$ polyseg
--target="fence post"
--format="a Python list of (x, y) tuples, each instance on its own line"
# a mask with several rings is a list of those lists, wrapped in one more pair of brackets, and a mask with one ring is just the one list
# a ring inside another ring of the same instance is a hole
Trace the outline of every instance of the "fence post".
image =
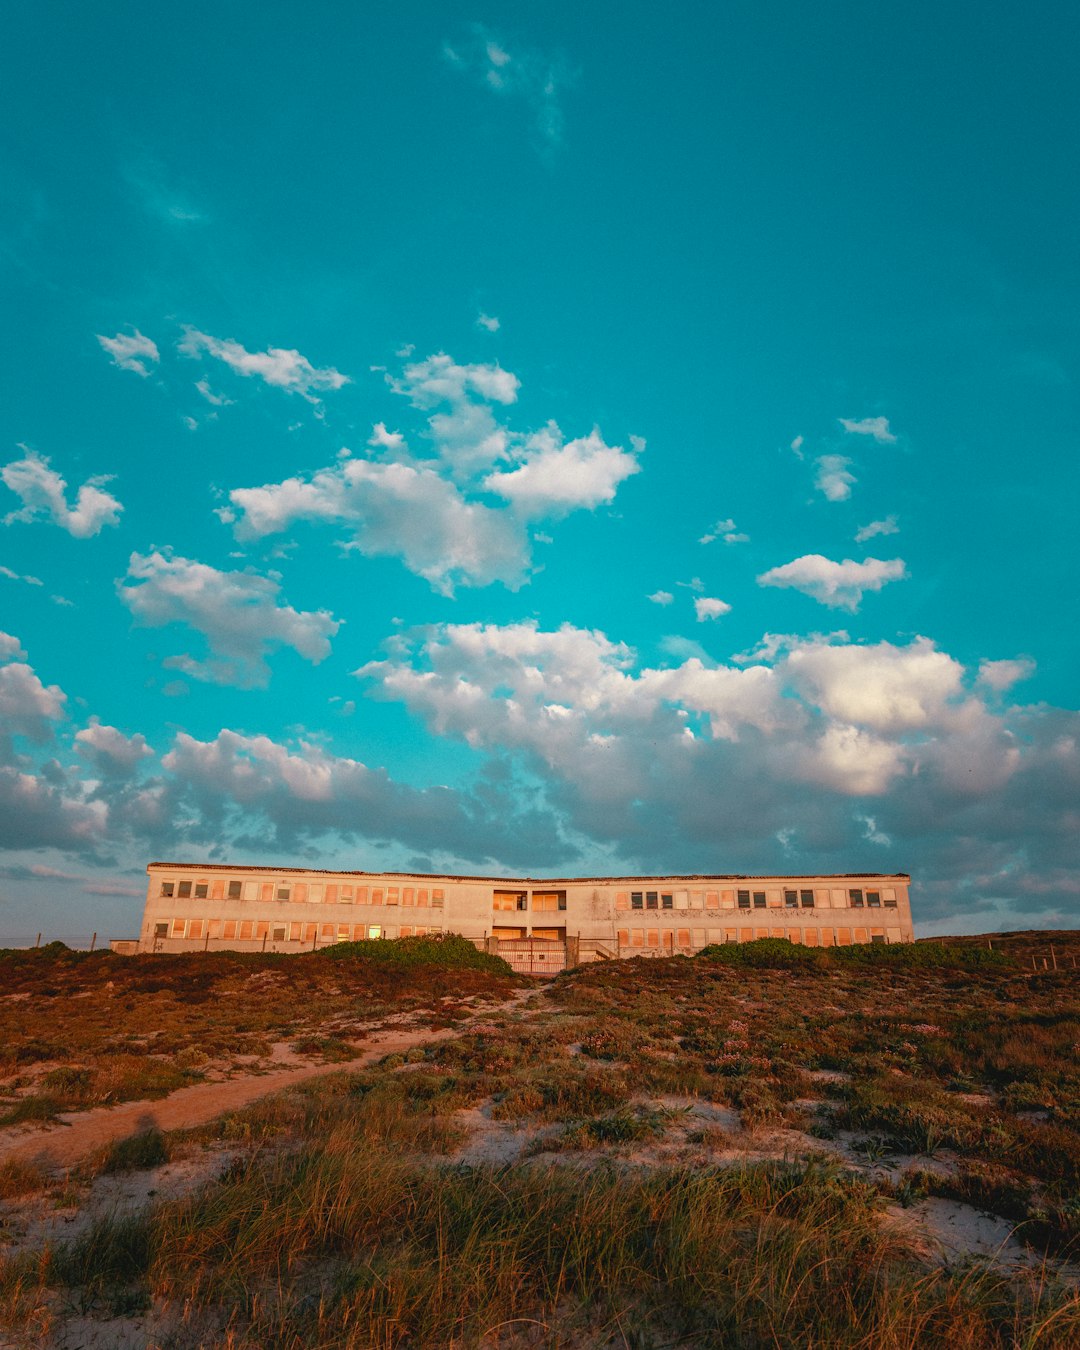
[(93, 952), (95, 949), (97, 934), (96, 930), (92, 936), (89, 952)]
[(1054, 970), (1057, 972), (1058, 966), (1055, 949), (1052, 943), (1050, 947), (1052, 961)]
[(37, 939), (35, 944), (35, 948), (40, 948), (41, 942), (42, 933), (40, 931), (37, 935)]

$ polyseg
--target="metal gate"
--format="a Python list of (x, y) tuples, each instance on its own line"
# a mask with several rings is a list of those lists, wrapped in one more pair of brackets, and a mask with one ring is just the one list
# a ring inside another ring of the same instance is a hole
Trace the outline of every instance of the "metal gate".
[(498, 940), (497, 954), (509, 963), (516, 972), (538, 976), (553, 975), (566, 968), (566, 943), (557, 940), (531, 938), (521, 939)]

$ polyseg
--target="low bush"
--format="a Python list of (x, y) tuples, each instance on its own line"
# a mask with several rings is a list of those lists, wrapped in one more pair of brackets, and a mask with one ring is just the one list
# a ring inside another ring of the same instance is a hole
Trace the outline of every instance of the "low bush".
[(140, 1131), (111, 1145), (103, 1161), (101, 1170), (106, 1173), (113, 1173), (150, 1169), (168, 1163), (170, 1156), (168, 1144), (165, 1136), (157, 1127)]
[(739, 968), (753, 968), (802, 971), (822, 969), (824, 956), (820, 950), (793, 943), (783, 938), (761, 938), (750, 942), (712, 944), (702, 949), (697, 955), (697, 959)]
[(448, 934), (443, 936), (412, 937), (339, 943), (309, 955), (309, 959), (358, 960), (387, 968), (412, 969), (419, 967), (436, 967), (446, 969), (476, 969), (495, 975), (514, 975), (511, 967), (503, 959), (480, 950), (469, 940), (457, 934)]

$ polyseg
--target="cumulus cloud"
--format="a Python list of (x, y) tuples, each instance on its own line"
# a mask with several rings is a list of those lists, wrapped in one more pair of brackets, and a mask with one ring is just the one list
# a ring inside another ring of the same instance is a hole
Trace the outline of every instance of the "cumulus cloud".
[(21, 643), (17, 637), (0, 631), (0, 660), (7, 660), (18, 657), (20, 658), (25, 656)]
[(563, 128), (561, 94), (572, 77), (564, 62), (517, 43), (509, 44), (480, 25), (473, 25), (468, 38), (443, 45), (443, 56), (449, 65), (479, 80), (482, 86), (498, 96), (520, 100), (530, 109), (544, 148), (551, 149), (561, 143)]
[[(54, 733), (54, 724), (64, 716), (66, 696), (58, 686), (45, 686), (32, 667), (23, 661), (14, 660), (0, 666), (0, 760), (11, 762), (14, 737), (24, 737), (33, 743), (42, 744), (50, 740)], [(17, 646), (5, 648), (9, 657), (22, 655)]]
[(996, 692), (1004, 692), (1017, 683), (1032, 677), (1036, 668), (1036, 663), (1029, 658), (1022, 658), (998, 660), (985, 660), (981, 662), (978, 671), (978, 676), (980, 683)]
[(508, 500), (523, 516), (554, 518), (577, 509), (592, 509), (613, 501), (620, 483), (641, 470), (636, 458), (620, 447), (606, 446), (596, 429), (588, 436), (564, 443), (558, 427), (550, 422), (543, 430), (527, 438), (521, 453), (521, 464), (513, 470), (491, 474), (483, 482), (487, 490)]
[(77, 490), (74, 506), (67, 506), (67, 481), (55, 470), (51, 468), (49, 458), (27, 450), (23, 459), (10, 462), (0, 470), (0, 477), (6, 486), (22, 500), (22, 507), (9, 513), (4, 520), (5, 525), (17, 521), (30, 522), (41, 519), (49, 519), (77, 539), (95, 536), (105, 525), (116, 525), (124, 508), (120, 502), (102, 487), (112, 476), (98, 476), (90, 479)]
[(839, 418), (839, 422), (847, 433), (870, 437), (880, 444), (895, 444), (898, 437), (891, 431), (888, 418), (882, 416), (857, 419)]
[(674, 596), (671, 592), (664, 590), (658, 590), (645, 597), (651, 602), (661, 606), (666, 606), (671, 604), (674, 600)]
[(1077, 863), (1075, 805), (1080, 787), (1080, 715), (1056, 709), (990, 709), (970, 672), (924, 637), (905, 644), (857, 644), (839, 635), (780, 643), (772, 657), (746, 668), (706, 664), (693, 655), (670, 667), (640, 667), (633, 650), (600, 632), (565, 626), (553, 632), (522, 625), (438, 625), (396, 638), (390, 655), (357, 671), (373, 697), (400, 702), (433, 732), (462, 740), (479, 752), (518, 759), (574, 833), (616, 853), (626, 867), (712, 871), (773, 869), (781, 833), (807, 870), (912, 870), (919, 882), (924, 916), (1002, 895), (1032, 906), (1040, 885), (1060, 904), (1063, 880)]
[(905, 565), (902, 559), (884, 560), (870, 558), (860, 562), (849, 559), (837, 562), (816, 554), (802, 556), (788, 563), (769, 570), (757, 578), (758, 585), (796, 589), (830, 607), (856, 612), (866, 591), (879, 591), (885, 584), (907, 577)]
[(222, 340), (187, 326), (177, 349), (185, 356), (197, 358), (207, 355), (220, 361), (242, 376), (259, 378), (269, 385), (293, 393), (298, 393), (310, 402), (318, 402), (319, 392), (336, 390), (350, 382), (349, 377), (331, 367), (318, 368), (295, 349), (270, 348), (263, 352), (250, 352), (233, 339)]
[(401, 376), (387, 375), (389, 387), (425, 415), (428, 455), (412, 454), (403, 434), (377, 422), (368, 446), (378, 457), (360, 459), (343, 450), (336, 464), (306, 477), (232, 490), (229, 507), (218, 513), (244, 540), (286, 531), (299, 521), (337, 525), (349, 531), (350, 546), (367, 556), (394, 556), (443, 594), (451, 594), (458, 585), (480, 586), (498, 582), (515, 589), (526, 580), (532, 567), (530, 527), (580, 509), (594, 509), (613, 500), (621, 482), (638, 471), (636, 444), (631, 452), (605, 444), (598, 431), (566, 443), (554, 421), (535, 433), (515, 433), (496, 419), (494, 408), (515, 404), (520, 386), (517, 376), (496, 364), (460, 364), (443, 352), (406, 365)]
[(211, 655), (206, 661), (186, 655), (169, 658), (164, 664), (196, 679), (245, 687), (265, 686), (271, 674), (265, 657), (274, 649), (287, 646), (315, 665), (330, 653), (330, 641), (341, 625), (326, 611), (300, 611), (279, 602), (281, 588), (278, 580), (249, 571), (229, 572), (164, 551), (144, 555), (132, 553), (126, 578), (117, 583), (118, 594), (140, 625), (157, 628), (178, 622), (204, 635)]
[(143, 760), (151, 756), (153, 752), (142, 734), (126, 735), (114, 727), (103, 724), (94, 716), (87, 726), (76, 732), (74, 739), (76, 748), (94, 767), (97, 772), (106, 776), (129, 776)]
[(896, 515), (890, 515), (882, 519), (873, 521), (859, 528), (854, 538), (856, 543), (863, 543), (874, 537), (896, 534), (900, 531)]
[(850, 471), (851, 459), (841, 455), (823, 455), (816, 460), (816, 470), (815, 485), (829, 501), (843, 501), (850, 498), (852, 487), (857, 480)]
[(112, 338), (101, 335), (96, 335), (100, 345), (110, 356), (114, 364), (121, 369), (130, 371), (144, 377), (150, 376), (150, 366), (158, 363), (160, 359), (159, 351), (154, 341), (135, 329), (132, 335), (119, 333)]
[(499, 331), (501, 325), (500, 321), (497, 317), (488, 315), (484, 313), (480, 313), (477, 318), (477, 326), (483, 330), (492, 333)]
[(699, 596), (694, 599), (694, 605), (696, 616), (699, 622), (718, 618), (730, 612), (731, 605), (719, 599), (709, 597)]

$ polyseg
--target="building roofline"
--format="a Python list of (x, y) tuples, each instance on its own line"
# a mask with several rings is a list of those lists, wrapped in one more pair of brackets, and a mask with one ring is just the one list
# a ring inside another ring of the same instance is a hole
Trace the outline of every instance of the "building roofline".
[(153, 869), (204, 871), (244, 871), (270, 874), (412, 879), (428, 881), (477, 882), (507, 885), (553, 885), (557, 883), (576, 884), (610, 884), (635, 881), (729, 882), (733, 881), (794, 880), (816, 877), (822, 880), (889, 880), (910, 881), (910, 874), (902, 872), (890, 873), (862, 872), (839, 874), (804, 872), (797, 874), (665, 874), (645, 875), (629, 874), (604, 876), (560, 877), (495, 876), (488, 874), (472, 874), (426, 873), (403, 871), (374, 872), (350, 869), (324, 869), (236, 864), (154, 861), (147, 864), (147, 872)]

